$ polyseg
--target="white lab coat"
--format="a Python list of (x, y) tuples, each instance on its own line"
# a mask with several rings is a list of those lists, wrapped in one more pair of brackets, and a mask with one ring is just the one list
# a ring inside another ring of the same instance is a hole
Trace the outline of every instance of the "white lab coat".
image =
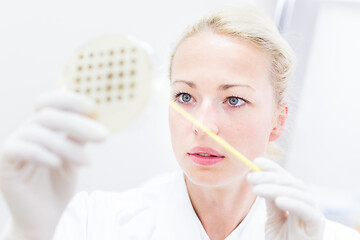
[[(139, 240), (210, 240), (207, 235), (192, 207), (187, 191), (182, 172), (177, 172), (160, 176), (135, 189), (119, 193), (96, 191), (91, 194), (84, 192), (79, 192), (69, 204), (60, 221), (54, 239), (59, 240), (69, 239), (84, 240), (98, 240), (103, 239), (110, 240), (114, 239)], [(258, 198), (245, 218), (237, 228), (228, 236), (225, 240), (265, 240), (264, 229), (266, 218), (266, 207), (264, 199)], [(359, 240), (360, 236), (354, 230), (327, 220), (325, 238), (327, 240)]]

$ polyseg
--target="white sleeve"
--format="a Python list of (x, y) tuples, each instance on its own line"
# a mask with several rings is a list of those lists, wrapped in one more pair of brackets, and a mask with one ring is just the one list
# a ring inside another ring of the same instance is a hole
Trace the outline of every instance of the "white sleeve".
[(63, 213), (56, 230), (53, 240), (75, 239), (78, 240), (87, 240), (87, 225), (88, 217), (89, 195), (87, 192), (82, 191), (76, 194), (70, 202)]
[(328, 220), (326, 220), (324, 239), (329, 240), (360, 240), (360, 233), (355, 230), (345, 226), (339, 223)]

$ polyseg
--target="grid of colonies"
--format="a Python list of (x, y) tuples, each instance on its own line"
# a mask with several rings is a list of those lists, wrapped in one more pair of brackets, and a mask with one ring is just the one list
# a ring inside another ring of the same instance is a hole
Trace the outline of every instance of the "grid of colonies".
[(85, 52), (78, 55), (77, 64), (75, 64), (73, 70), (75, 78), (72, 90), (82, 94), (84, 94), (94, 99), (98, 103), (121, 101), (126, 100), (126, 98), (131, 99), (135, 97), (136, 79), (136, 70), (138, 58), (137, 56), (138, 52), (136, 47), (131, 47), (129, 48), (111, 49), (100, 51)]

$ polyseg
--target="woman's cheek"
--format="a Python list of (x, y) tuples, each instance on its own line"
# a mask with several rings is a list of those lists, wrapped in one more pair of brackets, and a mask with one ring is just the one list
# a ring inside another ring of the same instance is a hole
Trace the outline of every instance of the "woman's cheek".
[(237, 121), (230, 125), (234, 126), (227, 129), (226, 133), (227, 137), (227, 141), (239, 151), (243, 154), (250, 159), (253, 159), (264, 154), (268, 138), (267, 132), (263, 125), (259, 125), (258, 121), (252, 120), (247, 119), (246, 121)]

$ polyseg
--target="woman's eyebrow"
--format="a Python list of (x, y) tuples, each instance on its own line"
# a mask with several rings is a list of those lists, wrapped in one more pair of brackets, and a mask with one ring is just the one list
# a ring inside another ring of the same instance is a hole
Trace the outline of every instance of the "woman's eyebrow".
[(221, 90), (226, 90), (233, 87), (243, 87), (248, 88), (255, 92), (256, 92), (254, 88), (253, 89), (250, 85), (244, 84), (224, 84), (220, 85), (218, 89)]
[(196, 89), (196, 84), (192, 82), (183, 80), (176, 80), (172, 82), (171, 85), (175, 84), (176, 83), (185, 83), (186, 84), (190, 87)]
[[(250, 86), (251, 85), (243, 84), (223, 84), (218, 87), (218, 90), (222, 90), (223, 91), (233, 87), (243, 87), (248, 88), (255, 92), (255, 89)], [(190, 87), (196, 89), (196, 84), (190, 81), (180, 80), (174, 80), (172, 83), (172, 85), (176, 83), (184, 83), (188, 85)]]

